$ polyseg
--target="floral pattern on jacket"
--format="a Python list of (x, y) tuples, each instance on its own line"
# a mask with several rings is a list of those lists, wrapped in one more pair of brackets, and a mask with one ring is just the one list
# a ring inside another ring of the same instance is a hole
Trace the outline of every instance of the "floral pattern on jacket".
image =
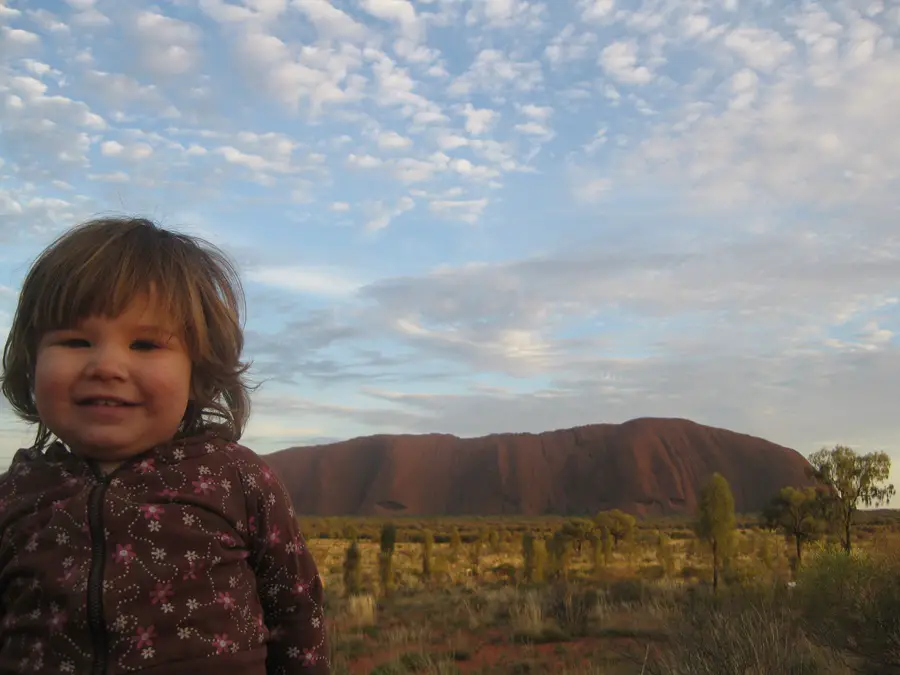
[(106, 476), (56, 442), (44, 452), (32, 448), (18, 451), (8, 472), (0, 478), (0, 672), (103, 673), (179, 673), (207, 665), (219, 675), (329, 674), (322, 586), (314, 561), (297, 526), (289, 496), (272, 469), (253, 451), (210, 434), (172, 442), (132, 459)]

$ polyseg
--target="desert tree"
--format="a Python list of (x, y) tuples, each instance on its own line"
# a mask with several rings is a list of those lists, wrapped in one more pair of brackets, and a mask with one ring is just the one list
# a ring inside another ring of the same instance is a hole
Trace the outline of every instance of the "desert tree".
[(591, 520), (583, 518), (575, 518), (565, 522), (562, 527), (563, 533), (570, 538), (576, 555), (580, 555), (584, 543), (589, 541), (596, 525)]
[(422, 578), (427, 581), (431, 579), (433, 568), (433, 558), (434, 536), (430, 529), (425, 529), (422, 534)]
[(451, 532), (449, 546), (451, 560), (456, 561), (462, 548), (462, 539), (458, 527), (454, 526)]
[(763, 521), (768, 528), (779, 531), (794, 542), (797, 567), (802, 563), (802, 551), (804, 543), (818, 539), (826, 528), (822, 500), (814, 487), (801, 489), (785, 486), (763, 511)]
[(547, 550), (549, 557), (550, 577), (567, 580), (571, 561), (572, 549), (572, 539), (565, 533), (562, 528), (554, 532), (547, 545)]
[(396, 527), (391, 523), (385, 523), (382, 527), (380, 537), (379, 566), (379, 576), (382, 588), (385, 595), (389, 594), (393, 588), (393, 558), (396, 542)]
[(710, 546), (713, 558), (713, 591), (718, 592), (719, 573), (722, 560), (729, 555), (735, 540), (736, 524), (733, 495), (727, 480), (720, 473), (714, 473), (701, 491), (699, 502), (699, 512), (695, 527), (698, 538)]
[(594, 522), (597, 528), (608, 531), (612, 537), (614, 548), (618, 548), (620, 543), (628, 540), (632, 537), (636, 523), (635, 517), (618, 509), (600, 512), (594, 517)]
[(357, 541), (354, 537), (351, 541), (346, 551), (345, 558), (343, 565), (343, 578), (345, 595), (349, 597), (361, 594), (362, 590), (362, 574), (361, 555)]
[(829, 517), (840, 533), (841, 545), (845, 552), (850, 553), (852, 544), (852, 528), (854, 516), (860, 506), (879, 506), (890, 501), (895, 493), (894, 485), (888, 483), (891, 466), (891, 459), (884, 451), (860, 455), (850, 448), (842, 445), (837, 445), (830, 449), (823, 448), (809, 456), (809, 473), (825, 487), (824, 498), (828, 506)]
[(656, 549), (656, 558), (663, 571), (665, 577), (669, 578), (673, 576), (675, 572), (675, 560), (673, 548), (670, 537), (665, 532), (659, 532), (657, 536)]
[(526, 583), (539, 583), (544, 580), (544, 576), (546, 561), (546, 549), (543, 539), (537, 537), (530, 531), (525, 533), (522, 539), (522, 545), (524, 565), (524, 579)]

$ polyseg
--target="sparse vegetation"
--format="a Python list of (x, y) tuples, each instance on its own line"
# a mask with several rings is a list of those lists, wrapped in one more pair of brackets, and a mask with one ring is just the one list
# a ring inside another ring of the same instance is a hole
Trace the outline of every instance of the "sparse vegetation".
[[(393, 523), (372, 519), (300, 519), (325, 579), (335, 675), (407, 674), (510, 675), (868, 675), (900, 672), (900, 512), (855, 511), (851, 529), (852, 553), (848, 556), (839, 533), (846, 532), (835, 511), (822, 511), (821, 491), (781, 491), (765, 514), (735, 515), (727, 484), (721, 476), (710, 479), (694, 518), (629, 519), (606, 512), (592, 519), (567, 517), (395, 518)], [(826, 536), (836, 522), (836, 537)]]

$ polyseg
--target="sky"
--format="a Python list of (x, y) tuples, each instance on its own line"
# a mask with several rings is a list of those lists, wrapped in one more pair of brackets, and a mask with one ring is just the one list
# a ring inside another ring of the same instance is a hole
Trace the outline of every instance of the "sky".
[[(238, 262), (247, 291), (246, 356), (253, 361), (254, 414), (243, 440), (259, 452), (378, 433), (454, 433), (531, 432), (647, 416), (681, 417), (766, 438), (807, 454), (838, 443), (893, 455), (893, 481), (900, 485), (900, 6), (896, 1), (612, 0), (0, 0), (0, 339), (6, 336), (23, 276), (42, 247), (78, 220), (109, 214), (141, 215), (217, 243)], [(0, 464), (29, 441), (31, 432), (0, 401)]]

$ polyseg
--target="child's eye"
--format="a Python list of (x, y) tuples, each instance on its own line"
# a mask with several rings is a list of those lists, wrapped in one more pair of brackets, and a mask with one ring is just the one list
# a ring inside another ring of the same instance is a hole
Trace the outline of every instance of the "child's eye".
[(148, 340), (139, 340), (132, 343), (132, 349), (140, 351), (151, 351), (160, 348), (160, 347), (156, 342)]
[(82, 347), (87, 347), (91, 345), (87, 340), (80, 338), (67, 338), (69, 339), (62, 340), (59, 344), (63, 346), (75, 348)]

